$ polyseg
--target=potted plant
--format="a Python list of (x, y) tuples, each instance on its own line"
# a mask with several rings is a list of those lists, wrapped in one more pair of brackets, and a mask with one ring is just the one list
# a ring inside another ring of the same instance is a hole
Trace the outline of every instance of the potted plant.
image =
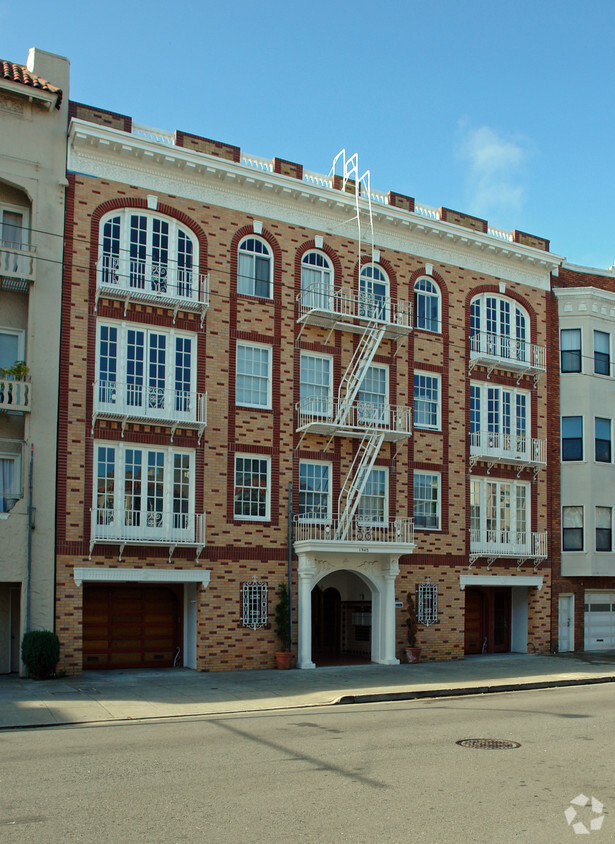
[(26, 361), (18, 361), (10, 367), (4, 368), (0, 368), (0, 377), (1, 377), (16, 381), (22, 381), (26, 380), (29, 374), (29, 368), (25, 362)]
[(274, 617), (275, 621), (275, 632), (279, 641), (281, 646), (281, 650), (275, 653), (276, 667), (279, 669), (290, 669), (293, 654), (291, 648), (290, 623), (290, 597), (288, 587), (284, 580), (280, 585), (278, 603), (276, 604)]
[(405, 650), (408, 663), (418, 663), (420, 658), (421, 648), (416, 646), (416, 638), (418, 626), (417, 621), (417, 616), (414, 598), (411, 592), (408, 592), (407, 597), (407, 621), (406, 619), (408, 646)]

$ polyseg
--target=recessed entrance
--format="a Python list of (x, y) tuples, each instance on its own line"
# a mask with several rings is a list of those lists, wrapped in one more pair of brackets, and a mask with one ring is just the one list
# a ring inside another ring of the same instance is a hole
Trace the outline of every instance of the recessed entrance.
[(510, 652), (511, 614), (511, 587), (466, 587), (465, 592), (465, 654), (496, 653)]
[(179, 654), (181, 658), (182, 594), (183, 586), (135, 585), (102, 586), (94, 585), (84, 587), (83, 624), (83, 669), (140, 668), (171, 667)]
[(371, 662), (372, 622), (372, 602), (369, 588), (362, 579), (352, 572), (341, 571), (324, 578), (312, 591), (312, 658), (316, 666), (354, 664), (364, 664)]

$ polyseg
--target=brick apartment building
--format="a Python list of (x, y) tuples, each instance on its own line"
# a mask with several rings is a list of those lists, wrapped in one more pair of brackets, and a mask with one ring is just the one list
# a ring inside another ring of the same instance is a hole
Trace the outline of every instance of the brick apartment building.
[(465, 653), (547, 651), (551, 635), (551, 553), (552, 529), (559, 530), (559, 498), (546, 465), (552, 452), (559, 464), (559, 440), (549, 421), (557, 411), (557, 361), (546, 353), (558, 320), (550, 274), (562, 263), (543, 238), (495, 229), (470, 215), (420, 205), (407, 195), (374, 192), (354, 157), (341, 156), (328, 177), (305, 171), (299, 163), (250, 157), (236, 147), (177, 131), (172, 135), (135, 125), (129, 117), (72, 102), (69, 132), (60, 382), (56, 587), (56, 630), (61, 640), (61, 669), (182, 665), (204, 670), (272, 667), (277, 646), (272, 621), (278, 587), (292, 569), (296, 664), (303, 668), (343, 659), (396, 664), (405, 648), (405, 595), (417, 596), (422, 659), (463, 658)]

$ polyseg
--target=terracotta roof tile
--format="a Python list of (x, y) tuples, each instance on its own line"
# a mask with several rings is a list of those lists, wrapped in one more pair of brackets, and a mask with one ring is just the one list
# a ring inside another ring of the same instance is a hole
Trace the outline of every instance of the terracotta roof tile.
[(29, 72), (26, 66), (17, 64), (4, 60), (0, 60), (0, 78), (30, 86), (57, 95), (56, 108), (59, 108), (62, 100), (62, 90), (40, 77), (34, 75)]

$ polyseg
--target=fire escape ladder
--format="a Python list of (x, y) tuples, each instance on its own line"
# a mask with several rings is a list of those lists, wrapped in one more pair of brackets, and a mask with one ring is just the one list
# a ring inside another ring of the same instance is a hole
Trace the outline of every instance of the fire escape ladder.
[(368, 324), (357, 345), (351, 361), (342, 378), (338, 392), (338, 407), (336, 419), (337, 424), (343, 424), (355, 400), (365, 376), (383, 339), (385, 332), (385, 326), (380, 322), (373, 320)]
[(367, 431), (361, 440), (350, 471), (345, 480), (339, 496), (338, 503), (339, 520), (335, 539), (342, 540), (346, 539), (366, 483), (384, 440), (384, 432)]

